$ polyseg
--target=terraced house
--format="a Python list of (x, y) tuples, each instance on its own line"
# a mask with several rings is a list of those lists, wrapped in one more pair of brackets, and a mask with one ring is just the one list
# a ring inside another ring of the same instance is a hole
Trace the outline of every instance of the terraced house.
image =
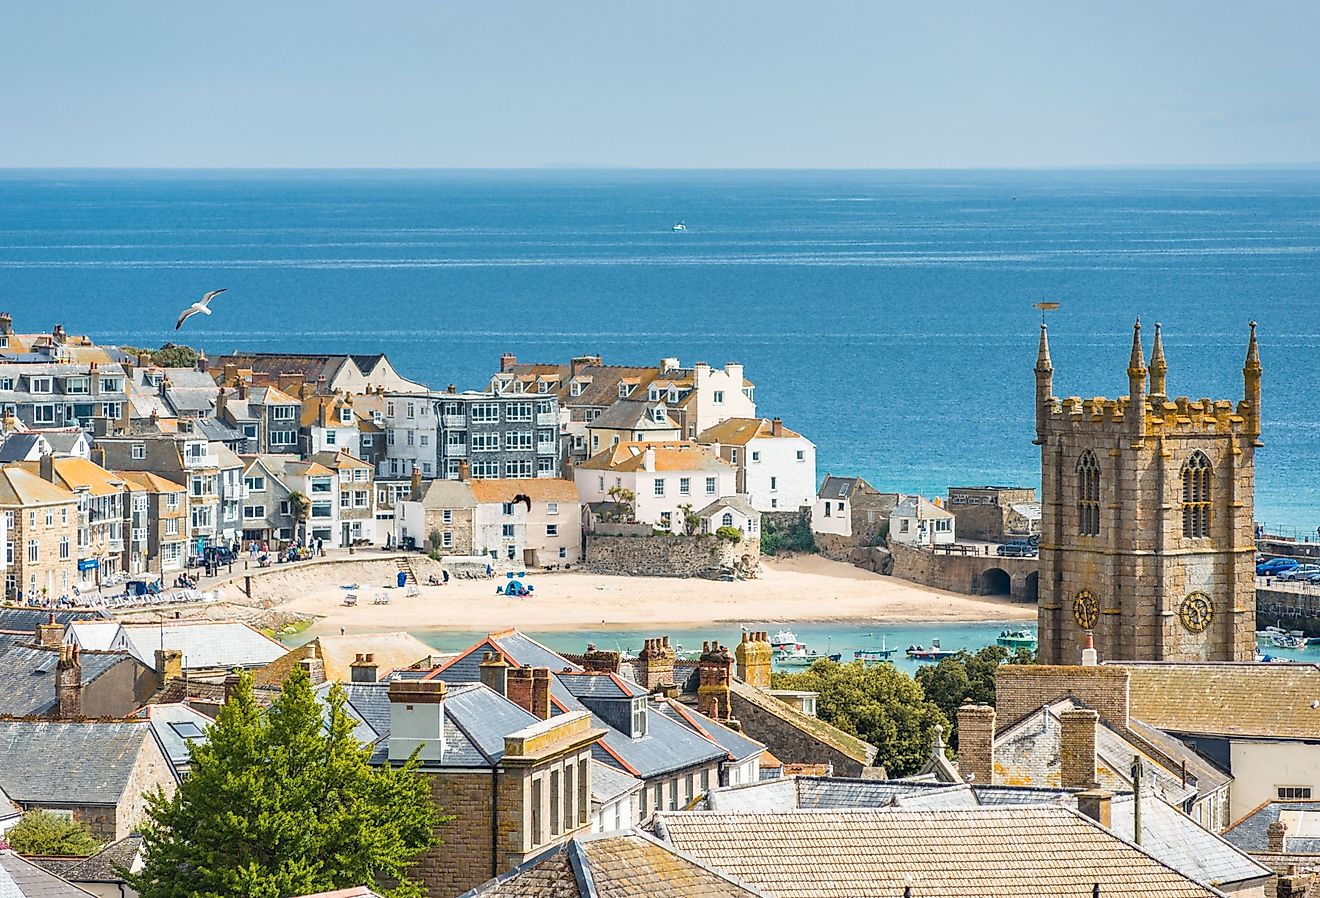
[(83, 587), (95, 587), (123, 571), (126, 546), (124, 527), (126, 490), (124, 480), (120, 476), (90, 461), (78, 458), (58, 458), (46, 455), (38, 462), (21, 463), (31, 472), (73, 493), (77, 499), (77, 536), (76, 549), (77, 583)]
[(75, 550), (78, 539), (78, 498), (74, 493), (18, 466), (0, 466), (0, 509), (3, 513), (6, 552), (5, 597), (11, 601), (21, 601), (29, 597), (57, 597), (69, 594), (77, 578)]
[(315, 453), (308, 459), (333, 472), (337, 480), (339, 525), (335, 544), (347, 547), (363, 541), (372, 542), (383, 542), (383, 534), (391, 529), (392, 521), (377, 523), (372, 465), (354, 456), (345, 449), (338, 451), (327, 451)]
[(31, 428), (77, 427), (90, 432), (96, 419), (118, 420), (123, 416), (126, 399), (126, 375), (122, 366), (116, 363), (77, 364), (45, 361), (35, 358), (0, 364), (0, 410)]
[[(115, 472), (124, 481), (132, 496), (135, 504), (132, 517), (134, 531), (143, 525), (146, 529), (146, 569), (163, 574), (183, 568), (189, 534), (185, 487), (166, 478), (150, 472), (132, 471)], [(145, 524), (139, 525), (140, 519), (136, 504), (140, 497), (146, 507)], [(136, 544), (137, 534), (132, 537)]]

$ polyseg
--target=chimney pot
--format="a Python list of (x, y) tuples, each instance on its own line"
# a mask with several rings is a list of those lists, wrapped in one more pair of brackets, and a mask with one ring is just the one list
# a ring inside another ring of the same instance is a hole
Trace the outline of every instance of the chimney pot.
[(1076, 795), (1079, 812), (1089, 817), (1107, 829), (1112, 829), (1112, 803), (1113, 793), (1107, 790), (1097, 788), (1081, 792)]
[(350, 682), (359, 683), (373, 683), (378, 681), (378, 667), (374, 659), (374, 655), (370, 653), (358, 654), (356, 659), (350, 666)]

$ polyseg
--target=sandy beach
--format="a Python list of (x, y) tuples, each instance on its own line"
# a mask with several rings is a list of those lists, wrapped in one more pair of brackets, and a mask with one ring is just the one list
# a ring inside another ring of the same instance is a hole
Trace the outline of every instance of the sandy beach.
[[(533, 575), (534, 597), (513, 599), (495, 594), (495, 580), (453, 580), (445, 586), (420, 586), (416, 597), (397, 589), (384, 590), (370, 584), (388, 582), (390, 566), (379, 562), (307, 568), (293, 576), (254, 579), (254, 600), (245, 600), (230, 586), (226, 599), (314, 618), (309, 633), (374, 632), (393, 630), (493, 630), (514, 626), (528, 630), (567, 630), (593, 627), (620, 628), (773, 621), (960, 621), (1032, 619), (1035, 607), (992, 597), (974, 597), (933, 590), (812, 555), (764, 562), (761, 576), (756, 580), (732, 582), (608, 576), (574, 572)], [(357, 606), (345, 607), (342, 583), (362, 583)], [(390, 604), (372, 604), (374, 594), (388, 594)]]

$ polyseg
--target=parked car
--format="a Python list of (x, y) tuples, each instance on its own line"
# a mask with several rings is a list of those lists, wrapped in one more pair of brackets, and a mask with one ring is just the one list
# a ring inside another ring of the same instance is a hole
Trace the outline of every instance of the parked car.
[(1282, 557), (1277, 557), (1258, 563), (1256, 567), (1256, 573), (1260, 576), (1276, 576), (1286, 571), (1290, 570), (1298, 566), (1299, 562), (1292, 558)]
[(1014, 540), (1007, 543), (999, 545), (996, 550), (996, 555), (1007, 557), (1034, 557), (1038, 555), (1038, 547), (1031, 545), (1027, 540)]
[(1278, 579), (1286, 581), (1301, 580), (1309, 579), (1311, 575), (1320, 574), (1320, 564), (1311, 564), (1301, 564), (1277, 574)]

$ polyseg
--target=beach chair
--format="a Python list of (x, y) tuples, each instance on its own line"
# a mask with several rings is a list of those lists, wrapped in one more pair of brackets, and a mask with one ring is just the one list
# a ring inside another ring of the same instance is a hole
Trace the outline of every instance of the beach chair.
[(408, 586), (405, 593), (405, 597), (416, 597), (420, 595), (420, 589), (414, 584)]
[(357, 605), (357, 601), (358, 597), (356, 593), (351, 592), (346, 594), (342, 602), (343, 605), (352, 607)]
[(373, 599), (373, 604), (386, 605), (390, 604), (390, 597), (383, 591), (379, 591)]

